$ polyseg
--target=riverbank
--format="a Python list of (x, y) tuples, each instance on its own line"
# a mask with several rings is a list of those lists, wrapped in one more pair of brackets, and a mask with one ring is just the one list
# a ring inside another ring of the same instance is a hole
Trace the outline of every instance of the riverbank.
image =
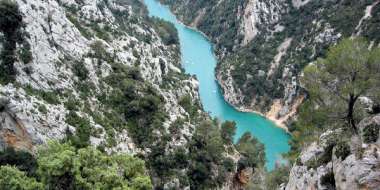
[[(294, 116), (296, 112), (296, 107), (294, 110), (294, 114), (289, 115), (284, 118), (285, 117), (277, 117), (279, 112), (282, 108), (282, 106), (279, 100), (274, 102), (270, 109), (271, 110), (266, 113), (265, 114), (256, 110), (251, 109), (243, 106), (237, 106), (235, 102), (242, 102), (243, 100), (242, 98), (243, 94), (238, 97), (239, 91), (237, 93), (236, 90), (232, 84), (233, 82), (231, 77), (227, 77), (228, 78), (226, 80), (222, 80), (222, 76), (221, 73), (216, 73), (216, 81), (223, 92), (222, 95), (225, 101), (231, 106), (238, 111), (246, 113), (252, 113), (257, 114), (274, 123), (276, 127), (280, 128), (284, 130), (289, 134), (291, 134), (290, 133), (286, 124), (288, 120)], [(229, 92), (225, 92), (226, 88)], [(227, 76), (231, 74), (227, 73)]]
[(238, 111), (246, 113), (252, 113), (257, 114), (274, 123), (276, 127), (283, 129), (286, 133), (290, 134), (288, 127), (286, 125), (284, 120), (280, 118), (278, 118), (273, 114), (269, 114), (269, 112), (265, 114), (262, 113), (251, 109), (239, 107), (233, 106), (235, 105), (229, 104), (232, 106)]

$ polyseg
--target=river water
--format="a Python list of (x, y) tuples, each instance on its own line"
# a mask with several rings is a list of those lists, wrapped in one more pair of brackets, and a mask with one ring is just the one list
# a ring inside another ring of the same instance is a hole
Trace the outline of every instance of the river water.
[(237, 139), (246, 132), (250, 132), (261, 142), (265, 145), (266, 161), (266, 167), (270, 170), (274, 168), (276, 160), (281, 160), (281, 154), (289, 151), (289, 146), (288, 141), (290, 137), (283, 129), (276, 127), (274, 123), (259, 115), (254, 113), (246, 113), (240, 112), (235, 109), (225, 101), (221, 93), (220, 88), (215, 79), (215, 69), (217, 62), (215, 55), (214, 57), (212, 43), (199, 32), (185, 26), (178, 21), (167, 6), (163, 6), (156, 0), (144, 0), (145, 3), (149, 11), (149, 15), (152, 16), (158, 17), (174, 24), (178, 31), (180, 42), (182, 57), (182, 64), (186, 72), (196, 76), (199, 81), (200, 87), (199, 85), (200, 96), (203, 107), (206, 112), (209, 112), (212, 117), (216, 117), (223, 121), (228, 120), (237, 122), (237, 131), (235, 139)]

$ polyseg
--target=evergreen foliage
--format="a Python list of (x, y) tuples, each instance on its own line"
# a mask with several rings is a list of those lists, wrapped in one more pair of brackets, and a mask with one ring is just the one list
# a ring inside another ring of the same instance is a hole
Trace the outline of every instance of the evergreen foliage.
[[(92, 147), (89, 147), (77, 149), (69, 144), (52, 141), (45, 146), (41, 146), (38, 150), (37, 157), (37, 165), (26, 159), (30, 157), (27, 153), (10, 151), (0, 154), (1, 161), (0, 172), (0, 186), (2, 189), (17, 190), (40, 190), (44, 189), (55, 190), (74, 190), (79, 189), (83, 190), (106, 189), (150, 190), (152, 187), (150, 177), (145, 175), (146, 172), (143, 160), (141, 160), (125, 154), (113, 154), (109, 155), (101, 152)], [(23, 171), (32, 171), (36, 165), (37, 167), (36, 173), (27, 176)], [(13, 160), (6, 156), (11, 154), (18, 156)], [(24, 160), (26, 163), (19, 163)]]
[(304, 75), (302, 82), (309, 93), (310, 97), (316, 105), (319, 105), (321, 110), (326, 113), (326, 118), (331, 125), (335, 122), (341, 122), (341, 118), (356, 132), (358, 132), (356, 125), (362, 118), (356, 115), (358, 107), (357, 104), (359, 97), (364, 96), (374, 97), (380, 82), (380, 77), (378, 73), (380, 72), (380, 56), (377, 56), (378, 48), (368, 49), (369, 45), (363, 38), (356, 38), (354, 39), (347, 39), (342, 41), (337, 45), (330, 49), (325, 59), (319, 59), (316, 63), (305, 68)]
[(16, 48), (16, 42), (20, 41), (21, 35), (22, 20), (22, 16), (18, 9), (18, 5), (14, 2), (10, 0), (0, 0), (0, 30), (3, 34), (5, 39), (2, 45), (4, 47), (0, 53), (0, 83), (8, 83), (13, 81), (16, 73), (16, 71), (13, 65), (16, 60), (15, 52)]
[(38, 182), (33, 178), (27, 177), (24, 172), (21, 171), (14, 167), (8, 166), (0, 166), (0, 186), (2, 189), (11, 190), (41, 190), (45, 189), (43, 184)]

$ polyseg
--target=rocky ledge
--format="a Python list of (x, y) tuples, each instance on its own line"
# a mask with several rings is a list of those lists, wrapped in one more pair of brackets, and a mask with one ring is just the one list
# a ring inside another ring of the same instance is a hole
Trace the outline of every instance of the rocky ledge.
[(360, 122), (359, 127), (359, 134), (351, 136), (345, 140), (342, 129), (328, 131), (321, 135), (318, 141), (313, 143), (303, 151), (296, 162), (291, 169), (288, 183), (282, 187), (286, 190), (325, 189), (349, 190), (378, 189), (380, 186), (380, 115), (375, 115)]

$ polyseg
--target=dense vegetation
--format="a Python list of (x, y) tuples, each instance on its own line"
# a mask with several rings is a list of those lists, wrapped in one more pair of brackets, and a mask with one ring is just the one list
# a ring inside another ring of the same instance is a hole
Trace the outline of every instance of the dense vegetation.
[(226, 1), (208, 0), (202, 0), (192, 1), (184, 6), (182, 1), (170, 0), (160, 0), (162, 3), (170, 5), (174, 8), (182, 7), (182, 9), (178, 10), (181, 18), (185, 23), (190, 25), (197, 17), (197, 16), (203, 12), (204, 14), (199, 20), (198, 28), (202, 31), (206, 33), (215, 42), (217, 49), (230, 52), (236, 49), (236, 42), (240, 43), (244, 37), (239, 34), (239, 27), (240, 21), (238, 17), (236, 16), (240, 7), (244, 7), (247, 3), (247, 1), (241, 0)]
[(41, 146), (37, 153), (36, 159), (25, 152), (18, 152), (11, 149), (6, 150), (0, 154), (1, 163), (0, 170), (0, 187), (7, 189), (39, 190), (46, 189), (56, 190), (65, 189), (120, 189), (143, 190), (149, 190), (153, 188), (149, 177), (145, 175), (144, 161), (125, 154), (115, 154), (109, 155), (101, 152), (92, 147), (89, 147), (77, 149), (69, 143), (51, 142), (45, 146)]
[(17, 41), (20, 41), (20, 30), (22, 26), (22, 17), (18, 9), (18, 5), (10, 1), (6, 0), (2, 0), (0, 3), (0, 31), (2, 34), (4, 39), (1, 40), (2, 46), (2, 50), (0, 53), (0, 83), (7, 83), (13, 80), (16, 73), (15, 69), (13, 65), (16, 60), (15, 54), (16, 46)]
[(157, 33), (158, 33), (162, 40), (165, 45), (168, 45), (179, 44), (178, 33), (176, 29), (173, 24), (165, 21), (161, 19), (153, 17), (154, 18), (150, 18), (151, 22), (153, 22), (153, 26), (154, 26)]
[(28, 36), (24, 29), (24, 24), (22, 21), (22, 16), (16, 3), (10, 0), (1, 0), (0, 3), (0, 67), (0, 83), (5, 84), (9, 83), (14, 81), (16, 73), (16, 69), (14, 68), (14, 64), (16, 61), (20, 61), (25, 64), (27, 64), (32, 61), (33, 58), (30, 49), (30, 45), (26, 39)]

